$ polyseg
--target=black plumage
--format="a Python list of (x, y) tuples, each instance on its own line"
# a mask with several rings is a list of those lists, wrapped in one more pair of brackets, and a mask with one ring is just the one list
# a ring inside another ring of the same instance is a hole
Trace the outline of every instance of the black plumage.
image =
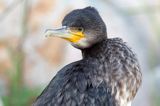
[(87, 40), (84, 42), (88, 42), (86, 46), (82, 46), (76, 43), (72, 43), (72, 45), (82, 50), (83, 59), (79, 61), (70, 64), (61, 69), (37, 99), (33, 105), (36, 106), (130, 106), (131, 101), (133, 100), (137, 92), (137, 91), (141, 84), (141, 74), (139, 64), (135, 54), (132, 51), (120, 38), (113, 38), (111, 39), (107, 38), (106, 30), (105, 25), (95, 8), (91, 7), (87, 7), (87, 8), (75, 10), (70, 13), (66, 16), (62, 22), (63, 26), (76, 27), (83, 27)]

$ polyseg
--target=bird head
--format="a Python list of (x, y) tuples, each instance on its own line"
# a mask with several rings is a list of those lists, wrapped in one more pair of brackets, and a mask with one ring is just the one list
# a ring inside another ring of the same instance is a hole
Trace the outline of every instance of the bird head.
[(77, 48), (82, 49), (88, 48), (97, 43), (100, 42), (107, 37), (106, 31), (106, 27), (105, 24), (99, 14), (97, 10), (93, 7), (87, 7), (83, 9), (77, 9), (72, 11), (65, 16), (62, 22), (62, 27), (57, 29), (47, 29), (46, 32), (46, 36), (55, 37), (53, 36), (58, 37), (68, 40), (73, 46)]

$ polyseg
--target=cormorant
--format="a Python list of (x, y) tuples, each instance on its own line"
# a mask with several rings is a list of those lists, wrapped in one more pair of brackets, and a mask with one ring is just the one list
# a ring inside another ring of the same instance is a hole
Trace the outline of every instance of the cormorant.
[(83, 59), (79, 61), (74, 62), (66, 66), (59, 71), (42, 93), (37, 99), (33, 105), (36, 106), (131, 106), (131, 103), (135, 96), (141, 84), (141, 79), (142, 77), (139, 64), (135, 54), (120, 38), (108, 38), (105, 24), (99, 14), (97, 10), (93, 7), (85, 7), (87, 8), (73, 10), (65, 16), (62, 22), (62, 28), (58, 29), (48, 29), (46, 32), (47, 36), (54, 36), (62, 38), (68, 40), (75, 47), (82, 51)]

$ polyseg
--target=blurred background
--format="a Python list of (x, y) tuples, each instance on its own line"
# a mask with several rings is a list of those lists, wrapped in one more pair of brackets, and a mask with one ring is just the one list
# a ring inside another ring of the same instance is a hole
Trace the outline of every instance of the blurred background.
[(68, 43), (62, 39), (54, 38), (45, 38), (44, 33), (47, 28), (55, 28), (61, 26), (61, 22), (64, 16), (69, 12), (74, 9), (81, 8), (88, 6), (93, 6), (97, 8), (104, 20), (107, 25), (108, 35), (110, 38), (115, 37), (120, 37), (124, 39), (133, 49), (137, 54), (140, 62), (143, 75), (143, 83), (134, 101), (133, 102), (133, 106), (160, 106), (160, 43), (160, 0), (91, 0), (0, 0), (0, 106), (30, 106), (34, 100), (41, 92), (47, 85), (57, 72), (60, 69), (67, 64), (74, 61), (81, 59), (81, 52), (73, 47)]

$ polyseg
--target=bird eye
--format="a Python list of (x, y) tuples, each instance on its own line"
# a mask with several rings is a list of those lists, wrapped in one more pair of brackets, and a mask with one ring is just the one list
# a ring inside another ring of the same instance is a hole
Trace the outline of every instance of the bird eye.
[(68, 30), (73, 33), (82, 32), (85, 30), (81, 27), (69, 27)]
[(79, 32), (83, 32), (83, 28), (82, 27), (78, 27), (77, 29)]

